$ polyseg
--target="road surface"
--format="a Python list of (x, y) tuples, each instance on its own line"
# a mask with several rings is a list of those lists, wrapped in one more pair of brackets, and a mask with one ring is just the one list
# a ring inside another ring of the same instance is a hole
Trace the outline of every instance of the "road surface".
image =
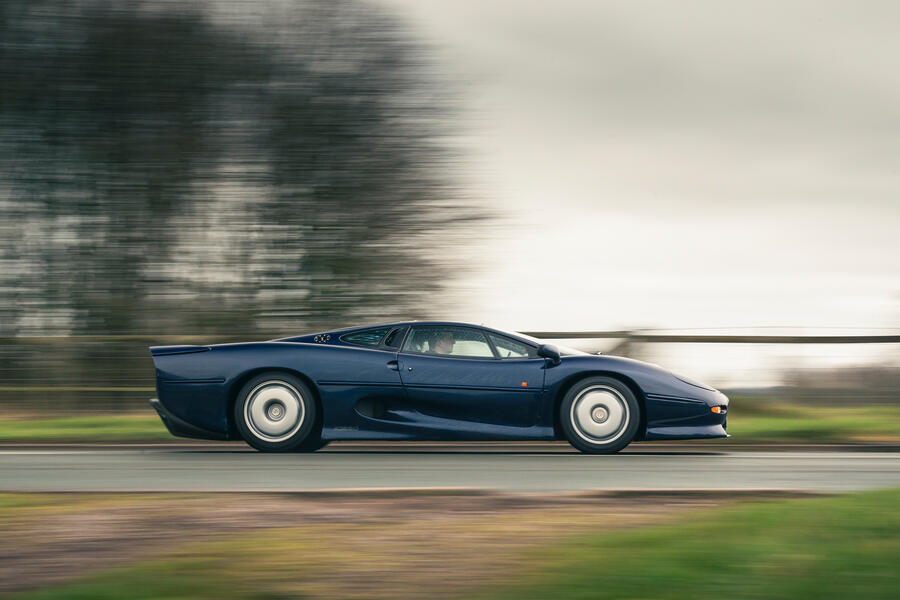
[(515, 446), (413, 445), (335, 446), (313, 454), (260, 454), (235, 446), (184, 448), (150, 447), (140, 449), (80, 448), (0, 449), (0, 491), (294, 491), (402, 488), (446, 488), (485, 489), (510, 492), (546, 492), (604, 490), (695, 489), (724, 490), (750, 489), (840, 491), (900, 486), (900, 452), (750, 452), (703, 449), (692, 452), (637, 449), (610, 456), (590, 456), (571, 452), (568, 446), (556, 444)]

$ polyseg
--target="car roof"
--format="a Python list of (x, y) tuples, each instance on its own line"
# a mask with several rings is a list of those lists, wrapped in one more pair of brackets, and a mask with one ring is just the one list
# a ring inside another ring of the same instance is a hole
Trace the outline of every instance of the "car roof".
[(437, 321), (435, 320), (423, 321), (416, 320), (403, 322), (384, 324), (377, 324), (369, 326), (357, 327), (346, 330), (336, 330), (341, 332), (363, 330), (384, 327), (427, 326), (467, 327), (477, 329), (515, 338), (528, 343), (533, 344), (537, 343), (535, 339), (516, 332), (511, 332), (490, 327), (484, 325), (453, 321)]
[(305, 334), (288, 338), (282, 338), (282, 341), (293, 340), (303, 337), (307, 337), (318, 334), (327, 333), (334, 335), (342, 335), (359, 331), (381, 328), (388, 328), (412, 326), (440, 326), (473, 328), (498, 334), (513, 338), (531, 344), (536, 344), (540, 342), (532, 338), (516, 332), (511, 332), (476, 324), (453, 321), (439, 321), (435, 320), (423, 321), (413, 320), (415, 321), (408, 321), (389, 323), (379, 323), (336, 329), (327, 330), (319, 332)]

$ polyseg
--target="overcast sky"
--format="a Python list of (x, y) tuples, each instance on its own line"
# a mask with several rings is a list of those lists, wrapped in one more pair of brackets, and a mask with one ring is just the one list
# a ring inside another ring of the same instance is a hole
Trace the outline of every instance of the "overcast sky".
[(378, 0), (405, 16), (419, 36), (436, 47), (442, 68), (458, 83), (463, 109), (463, 144), (472, 163), (471, 193), (502, 214), (482, 254), (483, 268), (455, 286), (465, 301), (463, 318), (517, 328), (611, 328), (640, 326), (674, 328), (773, 326), (810, 327), (900, 327), (900, 3), (666, 2)]

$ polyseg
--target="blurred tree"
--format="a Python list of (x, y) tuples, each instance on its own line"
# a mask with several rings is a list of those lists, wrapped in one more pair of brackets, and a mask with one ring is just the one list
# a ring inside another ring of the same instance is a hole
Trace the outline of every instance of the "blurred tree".
[(305, 328), (427, 314), (435, 292), (451, 274), (444, 256), (461, 224), (478, 217), (452, 186), (455, 158), (441, 142), (451, 107), (423, 49), (387, 13), (355, 0), (258, 4), (135, 2), (5, 0), (0, 11), (0, 335), (88, 333), (226, 333), (230, 335), (291, 333)]

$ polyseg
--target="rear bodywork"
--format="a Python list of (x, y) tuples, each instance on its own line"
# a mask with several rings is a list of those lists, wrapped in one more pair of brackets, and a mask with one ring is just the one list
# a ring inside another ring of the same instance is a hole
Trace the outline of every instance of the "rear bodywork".
[[(157, 399), (153, 403), (170, 432), (178, 436), (211, 439), (239, 439), (232, 418), (233, 404), (242, 386), (255, 375), (267, 371), (285, 371), (303, 379), (317, 397), (322, 440), (358, 439), (379, 440), (546, 440), (563, 438), (557, 418), (559, 403), (570, 386), (586, 376), (603, 375), (619, 378), (633, 390), (642, 408), (642, 421), (636, 439), (657, 440), (725, 437), (728, 399), (718, 391), (683, 380), (654, 365), (619, 357), (581, 354), (563, 356), (558, 365), (542, 357), (517, 360), (451, 358), (403, 354), (395, 349), (362, 347), (342, 342), (341, 337), (356, 330), (343, 330), (264, 342), (199, 346), (163, 346), (150, 348), (156, 368)], [(407, 323), (386, 327), (409, 327)]]

